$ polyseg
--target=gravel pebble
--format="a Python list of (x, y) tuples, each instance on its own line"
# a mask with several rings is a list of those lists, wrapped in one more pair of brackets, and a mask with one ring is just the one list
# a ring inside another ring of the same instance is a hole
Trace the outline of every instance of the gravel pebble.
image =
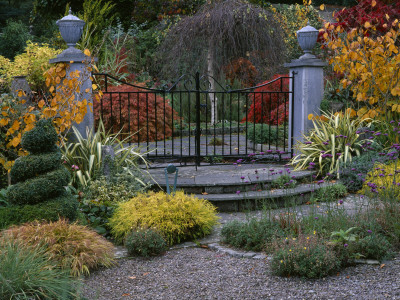
[(268, 260), (262, 259), (258, 260), (243, 258), (238, 258), (201, 248), (182, 248), (168, 251), (165, 255), (148, 259), (144, 258), (120, 259), (115, 267), (94, 272), (84, 281), (83, 290), (84, 296), (91, 300), (98, 299), (106, 300), (121, 299), (290, 299), (400, 299), (400, 254), (393, 260), (385, 263), (383, 267), (379, 265), (358, 265), (344, 269), (339, 274), (318, 280), (305, 280), (298, 278), (283, 278), (272, 275), (270, 269)]

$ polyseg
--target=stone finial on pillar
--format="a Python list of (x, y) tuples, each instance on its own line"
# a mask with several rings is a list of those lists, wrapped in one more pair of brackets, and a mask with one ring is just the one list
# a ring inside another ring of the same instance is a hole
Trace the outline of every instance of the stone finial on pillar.
[(311, 52), (316, 43), (318, 35), (318, 31), (312, 26), (308, 25), (297, 32), (298, 41), (305, 54), (298, 59), (294, 60), (284, 66), (290, 68), (290, 75), (294, 78), (289, 88), (292, 93), (293, 100), (289, 106), (290, 111), (289, 122), (289, 128), (293, 128), (293, 131), (289, 133), (289, 148), (293, 149), (297, 141), (303, 141), (302, 134), (307, 133), (313, 126), (312, 121), (307, 119), (309, 114), (319, 114), (321, 101), (322, 101), (324, 90), (323, 71), (323, 67), (328, 64), (314, 56)]
[[(69, 47), (55, 58), (48, 61), (51, 63), (58, 63), (62, 62), (69, 65), (68, 69), (69, 73), (76, 71), (79, 71), (81, 84), (80, 85), (80, 92), (75, 95), (76, 102), (86, 99), (88, 103), (93, 103), (92, 96), (92, 84), (91, 75), (88, 69), (88, 66), (92, 60), (80, 50), (75, 47), (76, 43), (78, 42), (82, 35), (85, 22), (72, 14), (70, 8), (69, 14), (56, 22), (59, 27), (61, 35)], [(82, 122), (74, 125), (83, 137), (87, 139), (87, 129), (92, 130), (94, 127), (94, 117), (89, 108)]]

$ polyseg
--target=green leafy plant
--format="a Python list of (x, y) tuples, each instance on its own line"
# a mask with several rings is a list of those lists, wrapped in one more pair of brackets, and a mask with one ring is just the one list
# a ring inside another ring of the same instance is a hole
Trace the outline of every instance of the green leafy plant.
[(80, 225), (68, 223), (66, 220), (60, 219), (59, 221), (47, 223), (34, 222), (12, 227), (1, 232), (0, 239), (9, 238), (17, 239), (25, 245), (36, 246), (40, 245), (44, 246), (44, 250), (50, 259), (56, 262), (58, 266), (71, 271), (71, 275), (78, 276), (91, 273), (89, 271), (101, 266), (109, 267), (113, 265), (114, 249), (114, 245), (92, 230)]
[(103, 176), (89, 183), (84, 192), (84, 198), (80, 202), (79, 207), (85, 218), (87, 224), (97, 231), (100, 235), (109, 236), (110, 234), (110, 229), (108, 222), (109, 218), (113, 215), (114, 210), (119, 202), (126, 202), (140, 192), (145, 192), (149, 186), (143, 182), (141, 174), (139, 171), (133, 171), (126, 169), (122, 173), (114, 174), (108, 178)]
[(347, 163), (351, 161), (354, 155), (359, 157), (364, 140), (359, 139), (359, 128), (365, 126), (370, 126), (371, 123), (367, 123), (369, 119), (352, 118), (353, 111), (347, 109), (345, 113), (323, 113), (321, 117), (310, 115), (309, 118), (312, 122), (314, 127), (308, 134), (303, 135), (304, 141), (296, 143), (295, 148), (300, 153), (292, 159), (291, 164), (295, 165), (295, 170), (305, 169), (310, 167), (310, 163), (317, 165), (318, 175), (324, 175), (327, 173), (336, 173), (339, 177), (339, 167), (341, 162)]
[(6, 191), (6, 189), (1, 189), (0, 192), (0, 207), (4, 207), (9, 206), (9, 204), (7, 200)]
[(343, 245), (347, 243), (356, 242), (359, 240), (359, 235), (354, 233), (352, 233), (360, 228), (354, 227), (352, 227), (346, 230), (346, 231), (341, 229), (341, 230), (334, 232), (331, 233), (331, 238), (335, 238), (334, 239), (332, 242), (335, 244)]
[(54, 262), (50, 261), (45, 249), (43, 246), (28, 246), (20, 240), (7, 238), (0, 241), (0, 299), (71, 299), (74, 288), (74, 281), (71, 277), (68, 270), (60, 270)]
[(179, 191), (174, 194), (165, 194), (164, 192), (139, 194), (127, 202), (119, 203), (115, 212), (109, 223), (112, 229), (111, 232), (118, 242), (122, 242), (128, 233), (134, 230), (145, 228), (153, 228), (160, 231), (167, 242), (168, 246), (189, 239), (196, 239), (204, 236), (210, 233), (213, 225), (217, 224), (218, 218), (216, 214), (216, 209), (212, 204), (205, 200), (199, 199), (192, 195), (186, 195), (183, 191)]
[(386, 237), (379, 233), (370, 232), (372, 233), (369, 233), (358, 241), (356, 246), (357, 252), (362, 254), (364, 258), (368, 259), (372, 259), (381, 260), (389, 258), (393, 255), (392, 246)]
[(273, 273), (280, 276), (298, 276), (308, 278), (320, 278), (331, 274), (338, 270), (340, 266), (340, 261), (336, 255), (333, 247), (329, 246), (322, 240), (315, 235), (305, 236), (307, 235), (300, 235), (296, 238), (289, 237), (276, 242), (272, 260), (271, 261), (271, 268)]
[(90, 181), (94, 180), (99, 174), (102, 168), (104, 159), (102, 148), (104, 146), (112, 146), (115, 156), (113, 163), (117, 172), (121, 171), (125, 168), (136, 168), (139, 162), (147, 163), (143, 153), (139, 152), (136, 145), (126, 146), (127, 142), (133, 135), (123, 138), (121, 131), (115, 134), (107, 133), (101, 120), (95, 133), (94, 130), (87, 130), (87, 138), (84, 138), (78, 130), (74, 127), (72, 128), (76, 138), (76, 142), (64, 143), (61, 148), (63, 155), (65, 166), (72, 172), (72, 185), (77, 186), (86, 187)]
[(162, 235), (158, 231), (151, 229), (141, 229), (143, 230), (133, 231), (127, 235), (125, 242), (125, 246), (127, 247), (129, 255), (149, 257), (147, 256), (155, 256), (159, 255), (163, 253), (167, 250), (167, 245)]
[(277, 178), (272, 182), (272, 186), (276, 188), (284, 189), (288, 188), (292, 188), (296, 187), (297, 183), (297, 181), (291, 178), (289, 175), (285, 174), (286, 175), (282, 175)]

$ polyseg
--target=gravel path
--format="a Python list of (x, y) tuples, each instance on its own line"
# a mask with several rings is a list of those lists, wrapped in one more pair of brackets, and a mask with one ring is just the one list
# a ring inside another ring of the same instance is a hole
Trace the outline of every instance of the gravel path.
[(95, 272), (85, 280), (84, 294), (89, 300), (96, 299), (200, 299), (400, 299), (400, 254), (395, 260), (388, 262), (382, 268), (378, 265), (360, 265), (343, 270), (337, 275), (318, 280), (304, 280), (297, 278), (282, 278), (271, 275), (268, 260), (241, 259), (200, 248), (183, 248), (169, 251), (163, 256), (150, 259), (136, 258), (119, 260), (119, 265), (113, 268)]
[[(271, 275), (268, 259), (253, 259), (233, 257), (224, 253), (196, 247), (192, 241), (175, 246), (163, 256), (149, 259), (139, 258), (125, 259), (118, 259), (118, 265), (110, 269), (96, 271), (89, 277), (85, 279), (83, 293), (89, 300), (138, 299), (269, 299), (400, 299), (400, 253), (393, 261), (385, 262), (385, 266), (375, 265), (359, 265), (344, 269), (337, 275), (318, 280), (304, 280), (297, 278), (283, 278)], [(221, 225), (215, 227), (213, 233), (209, 236), (198, 241), (202, 244), (218, 243), (220, 239), (220, 229), (223, 224), (232, 220), (243, 220), (249, 217), (261, 217), (262, 211), (246, 213), (221, 213)], [(343, 207), (350, 213), (362, 208), (366, 203), (357, 196), (349, 194), (344, 200)], [(310, 206), (303, 205), (297, 207), (297, 214), (305, 216), (309, 213)], [(326, 206), (332, 204), (321, 204), (317, 210), (322, 212), (326, 210)], [(276, 209), (275, 214), (285, 210)]]

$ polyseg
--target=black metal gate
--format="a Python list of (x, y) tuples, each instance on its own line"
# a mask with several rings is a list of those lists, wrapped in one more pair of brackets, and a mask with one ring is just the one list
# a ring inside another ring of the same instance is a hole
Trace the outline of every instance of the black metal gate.
[(137, 144), (143, 152), (147, 152), (147, 159), (155, 160), (178, 161), (185, 164), (216, 163), (235, 160), (246, 162), (257, 160), (279, 161), (292, 158), (292, 150), (288, 148), (289, 124), (289, 102), (293, 100), (293, 93), (289, 91), (289, 84), (294, 78), (290, 76), (279, 76), (270, 81), (254, 87), (242, 89), (232, 89), (222, 86), (213, 78), (198, 74), (181, 76), (177, 82), (157, 88), (149, 88), (143, 85), (133, 85), (119, 80), (107, 74), (94, 73), (96, 80), (102, 88), (104, 94), (99, 104), (94, 102), (94, 112), (96, 120), (102, 119), (106, 129), (133, 135), (129, 142)]

